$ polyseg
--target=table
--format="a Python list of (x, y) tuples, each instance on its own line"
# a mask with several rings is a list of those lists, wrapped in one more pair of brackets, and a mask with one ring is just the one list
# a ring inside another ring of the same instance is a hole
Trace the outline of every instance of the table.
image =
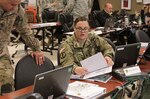
[[(117, 88), (118, 86), (122, 86), (126, 83), (121, 81), (120, 81), (113, 77), (111, 80), (106, 83), (97, 82), (87, 81), (85, 82), (88, 82), (96, 84), (102, 87), (104, 87), (108, 90), (106, 90), (106, 94), (102, 95), (102, 97), (106, 97), (113, 93)], [(7, 94), (3, 96), (0, 96), (0, 99), (12, 99), (22, 95), (26, 94), (30, 92), (32, 92), (33, 86), (30, 86), (25, 88), (12, 92)], [(140, 66), (141, 71), (148, 73), (150, 72), (150, 61), (146, 61), (146, 63), (141, 65)], [(69, 81), (71, 82), (75, 81), (73, 80)]]
[[(55, 49), (54, 48), (54, 34), (53, 29), (61, 25), (60, 24), (59, 22), (49, 22), (47, 23), (40, 23), (34, 24), (30, 24), (31, 29), (34, 30), (32, 29), (37, 29), (42, 30), (42, 34), (43, 46), (43, 51), (49, 51), (47, 49), (50, 49), (50, 51), (52, 55), (52, 51), (51, 50)], [(49, 27), (53, 28), (52, 29), (50, 32), (52, 33), (52, 43), (51, 48), (48, 47), (48, 48), (45, 47), (45, 29)]]

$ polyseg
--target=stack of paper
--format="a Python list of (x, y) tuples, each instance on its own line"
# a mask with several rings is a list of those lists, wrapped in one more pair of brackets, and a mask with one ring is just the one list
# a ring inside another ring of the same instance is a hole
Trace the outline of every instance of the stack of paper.
[(84, 82), (76, 81), (70, 84), (69, 85), (68, 89), (66, 95), (67, 93), (67, 97), (75, 97), (77, 99), (77, 98), (86, 99), (93, 99), (97, 98), (103, 94), (106, 93), (106, 88), (100, 87), (98, 85), (90, 83)]

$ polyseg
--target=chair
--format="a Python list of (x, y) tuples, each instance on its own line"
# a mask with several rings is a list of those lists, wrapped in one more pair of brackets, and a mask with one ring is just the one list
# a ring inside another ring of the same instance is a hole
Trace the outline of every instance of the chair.
[(98, 19), (101, 13), (101, 11), (93, 11), (92, 13), (93, 19), (95, 22), (96, 27), (100, 27), (100, 24)]
[(59, 21), (60, 21), (64, 34), (65, 32), (69, 32), (73, 31), (72, 24), (73, 26), (73, 16), (68, 13), (60, 13), (59, 17)]
[(45, 58), (44, 64), (43, 64), (40, 66), (37, 65), (34, 58), (33, 59), (31, 55), (27, 55), (25, 56), (21, 59), (19, 61), (16, 66), (15, 73), (15, 89), (17, 90), (28, 86), (33, 85), (35, 76), (36, 75), (40, 73), (55, 69), (55, 68), (52, 62), (46, 57)]
[(142, 30), (137, 30), (135, 33), (136, 41), (139, 42), (150, 42), (150, 39), (148, 35)]
[(42, 12), (42, 19), (44, 23), (49, 22), (57, 22), (58, 20), (58, 12), (56, 11), (52, 11), (54, 10), (50, 11), (49, 9), (44, 9)]
[(28, 6), (25, 11), (28, 17), (28, 22), (31, 23), (36, 23), (37, 22), (36, 18), (37, 14), (37, 9), (36, 8), (32, 6)]

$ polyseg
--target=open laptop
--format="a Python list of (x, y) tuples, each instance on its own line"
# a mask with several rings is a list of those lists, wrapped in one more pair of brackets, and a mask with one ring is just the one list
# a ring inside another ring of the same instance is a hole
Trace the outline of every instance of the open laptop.
[(128, 80), (128, 78), (142, 76), (147, 75), (144, 73), (143, 72), (128, 76), (125, 75), (124, 70), (126, 68), (128, 68), (133, 67), (137, 65), (137, 59), (139, 55), (139, 51), (141, 46), (141, 43), (135, 43), (131, 44), (118, 46), (116, 48), (115, 58), (112, 73), (113, 71), (113, 75), (117, 78), (121, 80)]
[(103, 32), (106, 32), (113, 29), (114, 27), (114, 18), (112, 17), (110, 18), (108, 18), (106, 19), (104, 27), (97, 27), (96, 29), (97, 31), (100, 30)]
[(65, 95), (69, 84), (71, 74), (73, 66), (74, 65), (68, 65), (70, 66), (62, 67), (58, 68), (53, 70), (42, 73), (35, 76), (33, 91), (33, 92), (22, 96), (15, 98), (18, 99), (25, 99), (31, 95), (31, 94), (35, 93), (39, 93), (43, 98), (44, 99), (59, 99), (64, 98)]
[(131, 44), (118, 46), (116, 46), (116, 49), (114, 62), (113, 69), (116, 69), (126, 67), (135, 65), (137, 63), (137, 59), (139, 55), (139, 52), (141, 45), (140, 43), (135, 43)]

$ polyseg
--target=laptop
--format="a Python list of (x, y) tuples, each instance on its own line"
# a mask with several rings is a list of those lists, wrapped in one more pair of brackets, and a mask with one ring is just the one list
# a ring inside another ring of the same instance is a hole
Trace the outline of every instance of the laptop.
[(96, 31), (101, 30), (103, 32), (108, 32), (108, 31), (113, 29), (114, 27), (114, 18), (112, 17), (110, 18), (108, 18), (106, 19), (104, 27), (98, 27), (97, 26)]
[(139, 55), (139, 52), (141, 45), (140, 43), (135, 43), (131, 44), (118, 46), (116, 46), (115, 57), (114, 62), (113, 69), (116, 69), (130, 66), (135, 65), (137, 63), (137, 59)]
[(114, 18), (107, 18), (104, 26), (104, 31), (106, 32), (113, 29), (114, 27)]
[(16, 98), (17, 99), (25, 99), (30, 96), (31, 96), (31, 94), (35, 93), (39, 93), (43, 98), (44, 99), (59, 99), (64, 98), (70, 81), (71, 72), (72, 72), (73, 65), (69, 65), (69, 66), (62, 67), (49, 71), (39, 74), (35, 76), (33, 91), (32, 93), (29, 93)]
[(116, 47), (116, 51), (115, 56), (113, 68), (112, 73), (113, 71), (113, 76), (121, 80), (125, 81), (131, 78), (132, 76), (132, 78), (136, 78), (140, 76), (144, 76), (147, 74), (142, 72), (140, 73), (138, 73), (134, 75), (135, 74), (128, 76), (126, 76), (124, 72), (125, 67), (126, 68), (128, 68), (132, 67), (137, 66), (137, 59), (139, 55), (139, 52), (141, 45), (140, 43), (135, 43), (131, 44), (118, 46)]

